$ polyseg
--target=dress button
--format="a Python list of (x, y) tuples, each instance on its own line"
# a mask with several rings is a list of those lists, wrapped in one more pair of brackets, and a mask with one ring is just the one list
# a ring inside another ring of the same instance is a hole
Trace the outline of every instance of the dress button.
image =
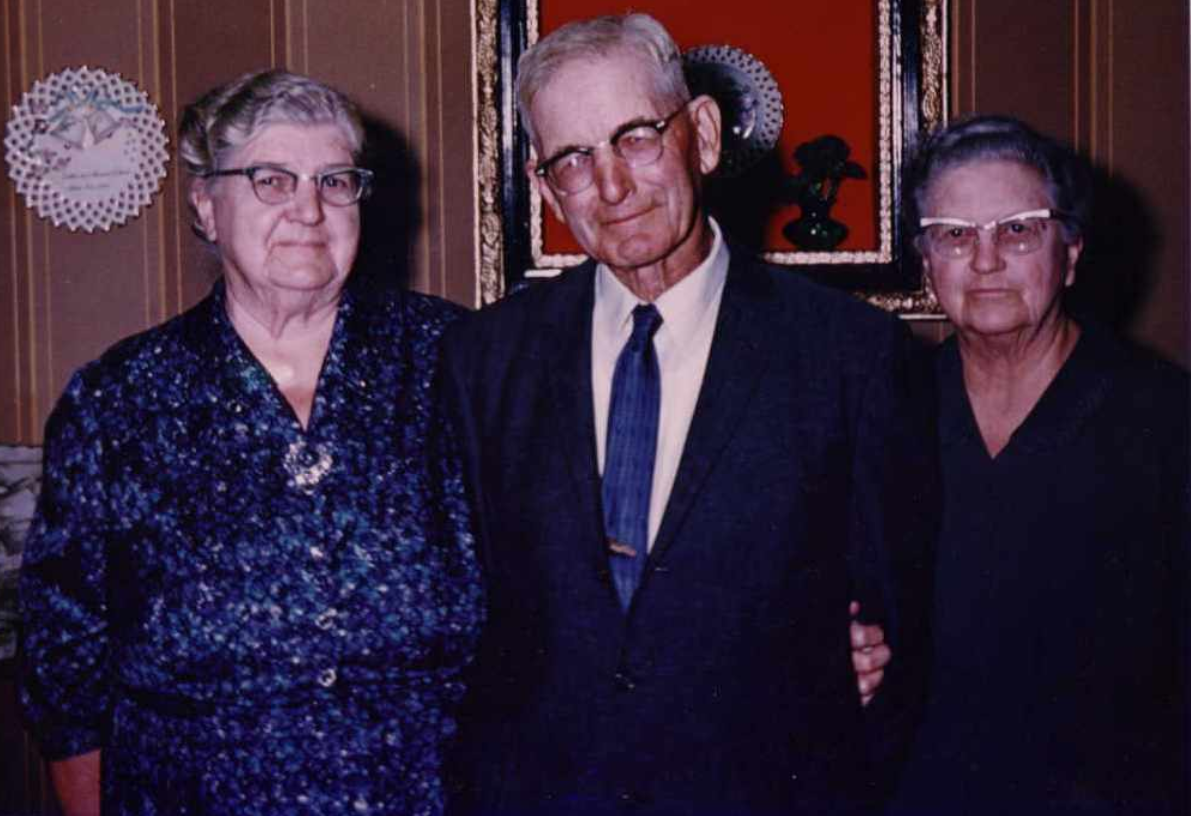
[(319, 685), (325, 688), (329, 688), (334, 685), (337, 679), (337, 673), (334, 668), (326, 668), (320, 672), (317, 678), (317, 681)]
[(325, 631), (333, 626), (337, 613), (335, 609), (326, 609), (315, 618), (316, 626), (320, 629)]
[(627, 691), (633, 691), (636, 687), (636, 683), (632, 677), (627, 673), (623, 671), (617, 671), (614, 676), (615, 683), (620, 690)]

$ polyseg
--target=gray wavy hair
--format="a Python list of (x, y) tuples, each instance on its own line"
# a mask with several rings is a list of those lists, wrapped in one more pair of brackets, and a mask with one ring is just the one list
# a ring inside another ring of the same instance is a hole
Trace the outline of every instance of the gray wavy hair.
[(632, 55), (640, 58), (653, 69), (647, 79), (652, 85), (652, 94), (660, 104), (674, 108), (690, 100), (691, 94), (683, 73), (681, 53), (666, 29), (653, 17), (642, 13), (612, 15), (571, 22), (552, 32), (523, 53), (519, 59), (516, 83), (516, 96), (521, 122), (535, 147), (537, 140), (530, 114), (533, 99), (551, 80), (560, 68), (574, 61), (602, 59), (618, 55)]
[(356, 106), (341, 92), (306, 76), (279, 70), (249, 72), (210, 91), (183, 110), (179, 128), (179, 151), (181, 160), (189, 172), (199, 175), (219, 169), (219, 160), (225, 152), (245, 143), (267, 125), (281, 123), (307, 125), (333, 124), (340, 127), (349, 141), (353, 159), (358, 160), (364, 149), (364, 129)]
[(1041, 177), (1053, 207), (1065, 213), (1060, 222), (1065, 242), (1072, 243), (1082, 238), (1090, 222), (1092, 200), (1090, 175), (1085, 161), (1065, 145), (1036, 131), (1021, 120), (1004, 115), (974, 115), (956, 120), (932, 134), (921, 146), (907, 168), (904, 178), (906, 227), (910, 236), (919, 232), (918, 221), (936, 180), (947, 170), (970, 163), (992, 160), (1016, 162), (1034, 169)]

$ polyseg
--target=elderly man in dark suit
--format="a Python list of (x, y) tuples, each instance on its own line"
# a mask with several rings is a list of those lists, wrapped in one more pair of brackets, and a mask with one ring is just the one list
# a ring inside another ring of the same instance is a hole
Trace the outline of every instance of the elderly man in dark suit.
[[(518, 100), (534, 149), (530, 179), (593, 260), (462, 321), (445, 342), (444, 388), (462, 443), (492, 611), (460, 737), (456, 806), (460, 812), (516, 814), (749, 814), (866, 812), (917, 712), (923, 666), (926, 549), (934, 532), (935, 478), (924, 419), (911, 392), (908, 338), (895, 319), (730, 249), (702, 206), (702, 179), (720, 160), (720, 113), (712, 98), (689, 96), (676, 46), (659, 23), (642, 14), (582, 21), (560, 29), (526, 52), (519, 67)], [(885, 629), (894, 655), (876, 702), (862, 710), (849, 662), (849, 600)]]

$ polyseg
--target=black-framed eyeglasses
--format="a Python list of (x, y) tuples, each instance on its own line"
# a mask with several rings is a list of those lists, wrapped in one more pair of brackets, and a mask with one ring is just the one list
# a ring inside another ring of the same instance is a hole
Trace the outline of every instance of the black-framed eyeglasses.
[(926, 217), (920, 219), (921, 239), (930, 251), (942, 257), (963, 258), (970, 256), (975, 252), (982, 232), (990, 233), (994, 246), (1000, 251), (1016, 255), (1026, 255), (1042, 247), (1046, 226), (1052, 220), (1061, 221), (1070, 217), (1067, 213), (1054, 209), (1037, 209), (1012, 214), (981, 224), (965, 219), (949, 217)]
[(258, 200), (267, 205), (278, 205), (286, 203), (294, 197), (300, 180), (314, 181), (317, 194), (321, 201), (332, 206), (350, 206), (366, 198), (370, 191), (374, 175), (372, 171), (362, 168), (340, 168), (312, 174), (301, 174), (284, 168), (271, 165), (261, 165), (241, 168), (232, 168), (204, 173), (203, 178), (230, 176), (247, 176)]
[(534, 170), (535, 175), (546, 179), (556, 190), (568, 194), (578, 193), (590, 187), (594, 180), (595, 150), (609, 145), (615, 154), (630, 167), (643, 167), (654, 163), (662, 156), (664, 145), (664, 134), (674, 118), (688, 107), (684, 104), (666, 117), (653, 121), (633, 120), (618, 127), (609, 138), (595, 145), (569, 147), (540, 163)]

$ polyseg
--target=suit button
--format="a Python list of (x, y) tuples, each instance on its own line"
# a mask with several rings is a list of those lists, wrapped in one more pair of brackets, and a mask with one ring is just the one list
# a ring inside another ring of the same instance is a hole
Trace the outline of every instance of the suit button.
[(617, 798), (621, 807), (627, 809), (635, 809), (648, 805), (650, 801), (647, 795), (637, 791), (622, 790), (617, 794)]
[(621, 671), (617, 671), (614, 676), (615, 685), (622, 691), (633, 691), (636, 687), (636, 682), (627, 672)]

